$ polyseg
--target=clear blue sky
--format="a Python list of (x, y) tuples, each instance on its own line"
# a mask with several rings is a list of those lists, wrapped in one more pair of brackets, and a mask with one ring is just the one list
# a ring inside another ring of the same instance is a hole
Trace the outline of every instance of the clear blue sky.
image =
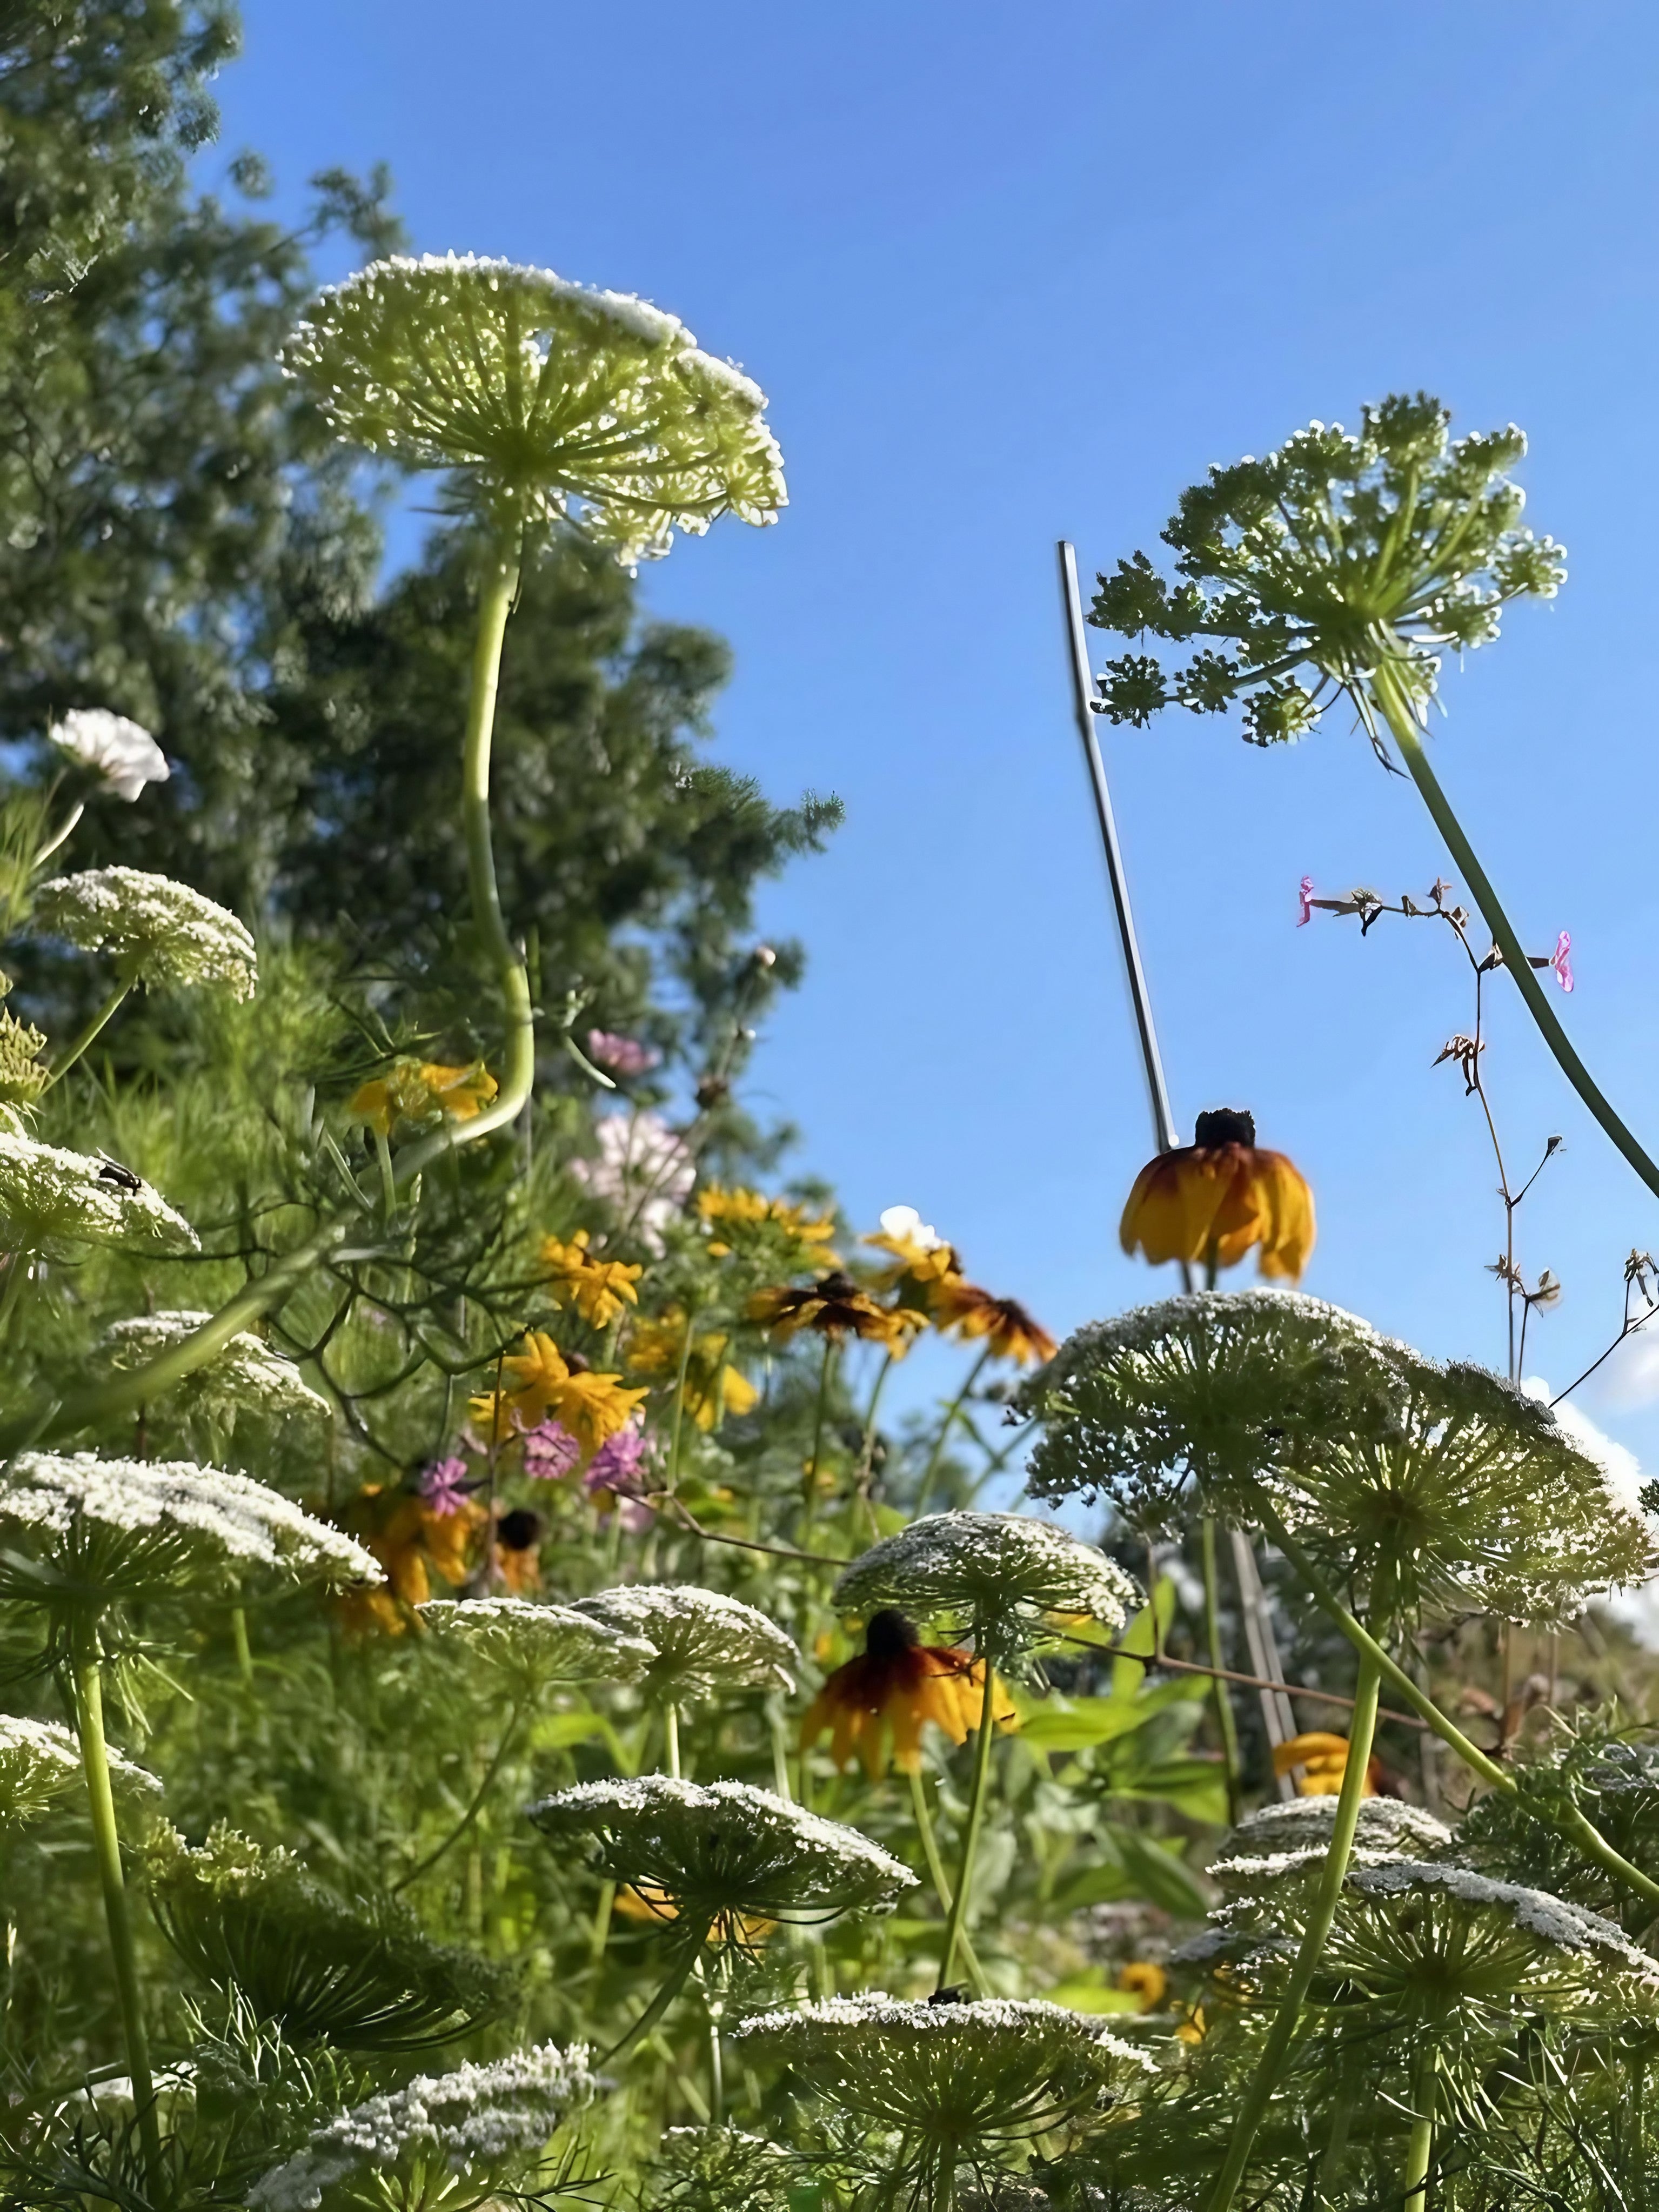
[[(1046, 0), (1042, 6), (852, 0), (830, 11), (756, 5), (574, 7), (556, 0), (250, 0), (246, 58), (222, 79), (223, 151), (264, 150), (290, 200), (313, 169), (386, 159), (417, 246), (501, 253), (658, 301), (765, 385), (789, 468), (792, 507), (773, 531), (726, 526), (647, 575), (649, 606), (720, 628), (737, 649), (719, 750), (783, 797), (811, 785), (846, 799), (846, 830), (768, 897), (767, 926), (808, 941), (810, 979), (772, 1026), (756, 1080), (858, 1217), (910, 1201), (958, 1243), (974, 1273), (1064, 1328), (1151, 1293), (1155, 1279), (1117, 1253), (1116, 1218), (1151, 1138), (1060, 654), (1052, 544), (1075, 538), (1087, 574), (1155, 535), (1188, 479), (1401, 386), (1438, 392), (1468, 428), (1516, 421), (1529, 433), (1529, 520), (1566, 542), (1571, 582), (1447, 681), (1439, 769), (1525, 935), (1542, 951), (1571, 929), (1579, 988), (1564, 1008), (1578, 1044), (1649, 1142), (1656, 1141), (1651, 501), (1659, 14), (1649, 4), (1530, 0)], [(1502, 1304), (1484, 1268), (1501, 1239), (1490, 1156), (1456, 1076), (1429, 1062), (1469, 1014), (1465, 975), (1425, 926), (1295, 925), (1297, 878), (1421, 893), (1447, 863), (1420, 802), (1338, 720), (1304, 747), (1264, 756), (1222, 723), (1175, 716), (1106, 739), (1179, 1119), (1209, 1103), (1246, 1103), (1316, 1186), (1322, 1232), (1306, 1285), (1437, 1352), (1502, 1359)], [(1560, 1386), (1616, 1323), (1623, 1255), (1659, 1243), (1659, 1208), (1605, 1145), (1501, 988), (1487, 1072), (1516, 1158), (1567, 1139), (1522, 1215), (1522, 1258), (1566, 1284), (1528, 1363)], [(1659, 1467), (1659, 1370), (1632, 1366), (1585, 1407)]]

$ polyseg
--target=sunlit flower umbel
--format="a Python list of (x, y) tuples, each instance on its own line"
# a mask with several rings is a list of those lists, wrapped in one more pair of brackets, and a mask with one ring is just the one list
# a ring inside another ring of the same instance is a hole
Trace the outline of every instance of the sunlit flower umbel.
[(0, 1240), (9, 1249), (38, 1251), (82, 1243), (132, 1248), (162, 1255), (179, 1255), (200, 1249), (195, 1231), (149, 1185), (118, 1163), (40, 1143), (23, 1136), (0, 1131)]
[(438, 1649), (451, 1649), (501, 1674), (526, 1695), (554, 1684), (591, 1680), (631, 1681), (640, 1677), (654, 1656), (653, 1645), (568, 1607), (506, 1596), (429, 1601), (419, 1607), (420, 1624)]
[[(237, 1331), (211, 1357), (174, 1387), (180, 1408), (207, 1418), (230, 1432), (243, 1413), (271, 1419), (326, 1420), (331, 1410), (328, 1401), (306, 1383), (296, 1367), (251, 1331)], [(104, 1339), (104, 1348), (116, 1368), (142, 1365), (195, 1335), (212, 1318), (205, 1310), (173, 1310), (130, 1316), (112, 1324)]]
[(133, 804), (149, 783), (169, 780), (171, 767), (150, 733), (133, 720), (103, 708), (73, 709), (49, 726), (47, 736), (55, 745), (96, 773), (106, 787), (121, 799)]
[[(550, 2044), (484, 2064), (465, 2063), (447, 2075), (418, 2076), (399, 2090), (377, 2094), (316, 2130), (305, 2148), (257, 2180), (246, 2199), (251, 2212), (313, 2212), (325, 2200), (409, 2205), (441, 2203), (448, 2212), (461, 2212), (495, 2199), (528, 2173), (564, 2117), (588, 2104), (602, 2085), (588, 2069), (586, 2047), (574, 2044), (567, 2051)], [(362, 2197), (350, 2191), (353, 2177), (362, 2177)]]
[(1152, 1265), (1178, 1261), (1218, 1268), (1231, 1267), (1255, 1249), (1261, 1274), (1271, 1279), (1298, 1279), (1312, 1251), (1316, 1232), (1313, 1196), (1305, 1181), (1285, 1155), (1257, 1147), (1254, 1119), (1249, 1113), (1220, 1109), (1198, 1115), (1194, 1145), (1158, 1154), (1141, 1170), (1127, 1200), (1119, 1231), (1125, 1253), (1140, 1252)]
[(742, 1942), (744, 1919), (811, 1923), (853, 1910), (883, 1911), (916, 1881), (910, 1869), (854, 1829), (817, 1816), (768, 1791), (732, 1781), (698, 1785), (658, 1774), (642, 1778), (586, 1784), (555, 1794), (530, 1809), (533, 1823), (554, 1842), (587, 1838), (594, 1847), (596, 1871), (674, 1908), (670, 1929), (677, 1942)]
[(726, 1690), (757, 1687), (792, 1689), (799, 1656), (791, 1638), (758, 1610), (726, 1595), (694, 1585), (640, 1583), (620, 1586), (578, 1601), (577, 1610), (650, 1644), (654, 1654), (644, 1686), (657, 1697), (678, 1702), (710, 1698)]
[(577, 516), (586, 531), (629, 559), (666, 553), (676, 529), (699, 534), (724, 513), (754, 524), (771, 522), (785, 502), (780, 452), (764, 422), (765, 395), (734, 366), (703, 353), (678, 319), (633, 296), (584, 288), (541, 269), (453, 254), (380, 260), (319, 295), (283, 357), (340, 436), (405, 464), (461, 471), (477, 479), (490, 505), (524, 520)]
[[(15, 1830), (42, 1817), (81, 1787), (83, 1765), (78, 1743), (69, 1730), (58, 1723), (0, 1715), (0, 1843), (9, 1829)], [(161, 1795), (160, 1779), (142, 1767), (112, 1752), (107, 1754), (111, 1778), (117, 1789), (152, 1799)]]
[(1019, 1655), (1048, 1638), (1054, 1616), (1085, 1617), (1115, 1632), (1142, 1599), (1134, 1582), (1104, 1553), (1053, 1523), (1016, 1514), (955, 1511), (927, 1516), (868, 1549), (844, 1571), (835, 1586), (834, 1602), (842, 1612), (866, 1616), (889, 1607), (920, 1620), (946, 1620), (974, 1634), (979, 1651), (998, 1660)]
[(86, 951), (106, 951), (123, 977), (150, 988), (204, 986), (222, 991), (235, 1000), (252, 998), (257, 983), (257, 953), (252, 938), (238, 917), (195, 890), (162, 875), (116, 866), (62, 877), (45, 884), (35, 898), (34, 919), (40, 928)]
[[(985, 1662), (955, 1647), (922, 1644), (913, 1624), (900, 1612), (886, 1608), (872, 1615), (866, 1627), (866, 1650), (830, 1674), (799, 1725), (801, 1745), (806, 1748), (826, 1730), (831, 1731), (831, 1758), (842, 1770), (856, 1756), (872, 1781), (885, 1772), (890, 1755), (903, 1773), (921, 1771), (922, 1727), (931, 1722), (958, 1747), (979, 1724), (983, 1707)], [(1012, 1705), (999, 1699), (993, 1717), (1006, 1726), (1016, 1718)]]

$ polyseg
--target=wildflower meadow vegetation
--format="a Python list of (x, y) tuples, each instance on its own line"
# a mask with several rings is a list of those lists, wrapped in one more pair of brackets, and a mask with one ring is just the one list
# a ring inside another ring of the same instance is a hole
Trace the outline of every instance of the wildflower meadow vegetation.
[[(1296, 1287), (1316, 1243), (1315, 1194), (1240, 1106), (1213, 1108), (1125, 1193), (1121, 1243), (1146, 1263), (1147, 1303), (1054, 1340), (1038, 1282), (986, 1285), (923, 1203), (854, 1222), (743, 1103), (758, 1022), (803, 957), (756, 933), (755, 885), (834, 829), (832, 800), (780, 806), (697, 755), (725, 661), (718, 639), (643, 618), (633, 574), (709, 531), (774, 522), (786, 484), (762, 389), (660, 307), (528, 265), (405, 252), (382, 179), (322, 177), (309, 231), (269, 222), (251, 156), (221, 201), (191, 181), (230, 28), (216, 11), (84, 0), (0, 26), (0, 480), (6, 490), (0, 888), (0, 2203), (81, 2212), (449, 2212), (531, 2204), (766, 2212), (1551, 2207), (1632, 2212), (1659, 2202), (1646, 2074), (1659, 2053), (1659, 1754), (1650, 1665), (1596, 1601), (1648, 1579), (1651, 1527), (1579, 1430), (1518, 1386), (1528, 1324), (1553, 1280), (1527, 1274), (1483, 1051), (1489, 994), (1517, 988), (1570, 1084), (1650, 1188), (1659, 1169), (1577, 1055), (1557, 1013), (1571, 953), (1523, 946), (1433, 774), (1427, 722), (1449, 656), (1494, 641), (1502, 610), (1562, 586), (1565, 556), (1522, 526), (1521, 434), (1462, 434), (1435, 399), (1394, 397), (1182, 494), (1160, 566), (1126, 552), (1094, 600), (1107, 718), (1241, 708), (1253, 743), (1306, 738), (1339, 702), (1426, 801), (1457, 877), (1414, 897), (1302, 887), (1302, 920), (1429, 920), (1468, 965), (1472, 1027), (1445, 1047), (1492, 1133), (1501, 1186), (1509, 1370), (1430, 1358)], [(380, 580), (378, 501), (411, 479), (438, 519), (414, 567)], [(894, 1372), (926, 1337), (957, 1358), (949, 1395), (895, 1418)], [(1622, 1336), (1659, 1305), (1655, 1263), (1632, 1254)], [(362, 264), (325, 287), (309, 259), (324, 240)]]

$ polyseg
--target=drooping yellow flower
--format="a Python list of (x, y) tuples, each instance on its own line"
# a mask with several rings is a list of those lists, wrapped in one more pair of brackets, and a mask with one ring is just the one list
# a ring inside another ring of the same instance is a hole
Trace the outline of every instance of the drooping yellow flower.
[[(856, 1753), (872, 1781), (886, 1771), (890, 1751), (904, 1773), (920, 1771), (921, 1727), (932, 1721), (959, 1747), (980, 1723), (985, 1686), (984, 1662), (954, 1647), (923, 1645), (908, 1616), (892, 1608), (872, 1613), (866, 1629), (866, 1650), (831, 1673), (802, 1719), (799, 1741), (804, 1751), (827, 1729), (831, 1730), (831, 1758), (844, 1771)], [(1017, 1711), (994, 1690), (994, 1718), (1006, 1729), (1017, 1724)]]
[(496, 1096), (497, 1083), (479, 1060), (460, 1067), (422, 1061), (405, 1054), (398, 1058), (384, 1077), (363, 1083), (353, 1095), (346, 1109), (352, 1119), (365, 1122), (387, 1138), (398, 1131), (417, 1131), (431, 1127), (445, 1116), (461, 1121), (472, 1120)]
[(539, 1259), (548, 1273), (548, 1288), (555, 1304), (562, 1309), (572, 1306), (596, 1328), (608, 1328), (627, 1305), (638, 1304), (636, 1285), (643, 1272), (641, 1266), (599, 1259), (589, 1255), (590, 1231), (581, 1228), (567, 1243), (550, 1236), (543, 1240)]
[(1254, 1118), (1248, 1113), (1220, 1109), (1198, 1116), (1194, 1144), (1159, 1155), (1139, 1171), (1120, 1224), (1124, 1252), (1140, 1250), (1153, 1265), (1175, 1261), (1231, 1267), (1255, 1247), (1263, 1277), (1298, 1279), (1316, 1243), (1314, 1197), (1304, 1179), (1285, 1155), (1256, 1147)]
[[(1326, 1731), (1310, 1731), (1275, 1747), (1272, 1756), (1275, 1775), (1294, 1774), (1297, 1793), (1305, 1796), (1336, 1795), (1340, 1792), (1346, 1771), (1349, 1748), (1348, 1738)], [(1376, 1796), (1382, 1773), (1380, 1760), (1370, 1758), (1361, 1794), (1366, 1796)]]
[(711, 1234), (708, 1249), (714, 1257), (730, 1257), (735, 1250), (761, 1243), (769, 1231), (774, 1243), (797, 1248), (798, 1263), (833, 1261), (835, 1255), (825, 1249), (834, 1234), (833, 1218), (813, 1214), (807, 1206), (744, 1188), (728, 1189), (714, 1183), (701, 1188), (696, 1197), (696, 1212)]
[(883, 1344), (898, 1358), (908, 1349), (916, 1332), (927, 1326), (925, 1315), (903, 1306), (884, 1307), (843, 1273), (836, 1272), (807, 1285), (778, 1285), (757, 1293), (745, 1308), (745, 1317), (785, 1339), (806, 1328), (839, 1340), (848, 1335)]
[(679, 1309), (671, 1309), (660, 1317), (635, 1325), (622, 1353), (628, 1369), (635, 1373), (672, 1380), (678, 1376), (683, 1353), (685, 1358), (684, 1410), (703, 1432), (711, 1431), (726, 1415), (740, 1418), (757, 1405), (759, 1394), (742, 1371), (724, 1358), (731, 1340), (722, 1333), (694, 1334), (689, 1349), (685, 1344), (685, 1316)]
[(349, 1592), (337, 1601), (347, 1628), (355, 1633), (374, 1629), (400, 1635), (409, 1626), (413, 1611), (432, 1595), (429, 1569), (453, 1588), (464, 1584), (469, 1575), (473, 1540), (488, 1518), (483, 1506), (468, 1498), (447, 1512), (440, 1512), (422, 1496), (370, 1483), (332, 1516), (373, 1554), (386, 1572), (386, 1583), (371, 1590)]
[(1139, 2009), (1144, 2012), (1155, 2011), (1162, 2001), (1167, 1988), (1167, 1976), (1163, 1967), (1152, 1960), (1135, 1960), (1126, 1963), (1117, 1977), (1117, 1989), (1135, 1996), (1139, 2001)]
[(994, 1357), (1012, 1359), (1017, 1364), (1042, 1364), (1053, 1358), (1057, 1347), (1055, 1340), (1020, 1304), (1011, 1299), (997, 1299), (981, 1288), (957, 1277), (939, 1281), (930, 1300), (936, 1323), (941, 1331), (954, 1331), (965, 1339), (985, 1339)]
[(624, 1388), (619, 1373), (600, 1373), (573, 1367), (545, 1331), (528, 1332), (521, 1352), (502, 1358), (501, 1389), (471, 1400), (471, 1415), (490, 1440), (500, 1443), (516, 1431), (533, 1429), (550, 1414), (589, 1454), (627, 1425), (636, 1406), (648, 1395), (647, 1390)]

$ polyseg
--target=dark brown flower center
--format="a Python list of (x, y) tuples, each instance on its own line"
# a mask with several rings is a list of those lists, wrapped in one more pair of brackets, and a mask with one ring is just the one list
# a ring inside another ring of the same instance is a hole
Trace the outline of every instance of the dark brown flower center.
[(1202, 1112), (1196, 1118), (1194, 1143), (1200, 1148), (1214, 1148), (1231, 1144), (1238, 1144), (1254, 1148), (1257, 1140), (1254, 1115), (1246, 1110), (1225, 1109)]
[(874, 1659), (892, 1660), (919, 1645), (919, 1632), (906, 1615), (896, 1609), (885, 1608), (872, 1613), (866, 1630), (866, 1652)]

